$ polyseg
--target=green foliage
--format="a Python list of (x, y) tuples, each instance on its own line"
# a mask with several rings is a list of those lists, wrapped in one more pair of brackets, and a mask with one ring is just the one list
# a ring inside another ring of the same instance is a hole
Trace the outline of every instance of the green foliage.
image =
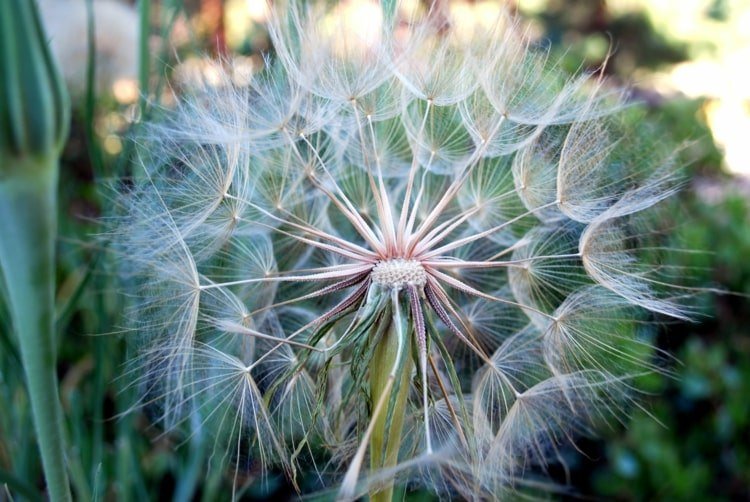
[[(635, 413), (622, 430), (605, 438), (601, 460), (584, 468), (594, 471), (579, 487), (582, 491), (623, 500), (640, 500), (655, 497), (671, 500), (738, 500), (750, 497), (750, 436), (750, 402), (747, 398), (750, 392), (750, 314), (747, 295), (750, 291), (750, 265), (746, 259), (750, 252), (750, 200), (732, 185), (714, 178), (695, 180), (696, 190), (687, 192), (683, 198), (681, 220), (667, 237), (672, 245), (685, 249), (709, 251), (698, 253), (673, 254), (671, 263), (689, 271), (691, 284), (724, 289), (735, 294), (720, 295), (700, 294), (694, 299), (702, 315), (699, 324), (677, 324), (663, 327), (659, 340), (662, 347), (673, 352), (680, 363), (675, 363), (676, 379), (651, 374), (646, 386), (654, 395), (645, 402), (645, 411)], [(716, 166), (703, 166), (716, 171)]]
[(738, 500), (748, 497), (750, 451), (747, 434), (750, 427), (750, 404), (746, 397), (750, 391), (750, 353), (746, 332), (739, 334), (726, 334), (718, 340), (707, 342), (693, 333), (678, 354), (685, 367), (678, 380), (663, 381), (660, 393), (669, 399), (652, 399), (651, 415), (636, 413), (629, 422), (627, 431), (620, 437), (609, 439), (606, 448), (607, 468), (596, 470), (593, 481), (596, 493), (620, 499), (643, 499), (656, 494), (662, 499), (677, 500), (711, 499), (716, 500)]
[[(694, 269), (693, 276), (704, 284), (717, 284), (732, 292), (750, 294), (750, 269), (747, 258), (750, 254), (750, 202), (746, 193), (736, 192), (729, 182), (724, 183), (709, 179), (697, 179), (695, 188), (703, 195), (694, 196), (689, 199), (689, 211), (687, 217), (699, 223), (694, 225), (686, 225), (678, 230), (675, 241), (682, 242), (690, 249), (710, 250), (708, 254), (682, 257), (683, 264)], [(715, 305), (709, 314), (722, 315), (721, 305)], [(701, 197), (719, 199), (712, 201), (701, 200)]]

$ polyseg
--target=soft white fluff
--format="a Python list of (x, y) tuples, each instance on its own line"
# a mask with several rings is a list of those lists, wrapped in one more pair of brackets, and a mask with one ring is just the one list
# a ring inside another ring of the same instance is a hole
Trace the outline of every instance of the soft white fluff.
[[(422, 480), (430, 487), (472, 499), (492, 498), (524, 487), (524, 471), (557, 459), (559, 445), (606, 417), (620, 418), (629, 397), (628, 376), (658, 367), (637, 323), (648, 318), (647, 311), (683, 318), (685, 311), (655, 290), (654, 267), (641, 261), (634, 217), (675, 191), (669, 161), (635, 164), (627, 154), (633, 146), (609, 120), (623, 105), (598, 75), (563, 75), (546, 53), (529, 47), (511, 16), (500, 15), (491, 29), (476, 29), (468, 40), (425, 15), (389, 27), (386, 15), (381, 37), (359, 41), (344, 20), (316, 8), (291, 8), (274, 13), (270, 26), (277, 57), (245, 87), (227, 77), (217, 85), (193, 89), (144, 135), (143, 181), (119, 196), (119, 220), (112, 234), (126, 282), (134, 294), (133, 329), (142, 349), (139, 380), (168, 424), (201, 423), (216, 434), (217, 455), (235, 463), (235, 477), (248, 455), (265, 467), (281, 465), (294, 481), (301, 462), (319, 469), (321, 483), (347, 499), (389, 480)], [(369, 442), (379, 416), (392, 416), (394, 402), (373, 400), (368, 382), (379, 374), (394, 386), (414, 367), (397, 464), (381, 470), (367, 468)], [(374, 367), (373, 347), (387, 333), (400, 342), (394, 367)]]

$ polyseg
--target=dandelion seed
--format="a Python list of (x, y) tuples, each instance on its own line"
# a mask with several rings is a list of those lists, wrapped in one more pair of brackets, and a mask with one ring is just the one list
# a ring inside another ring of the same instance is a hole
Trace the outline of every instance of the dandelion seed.
[(649, 176), (626, 162), (627, 138), (614, 138), (608, 122), (622, 104), (600, 79), (584, 74), (569, 78), (524, 40), (515, 20), (500, 14), (492, 30), (478, 30), (468, 39), (422, 18), (410, 19), (407, 34), (384, 21), (382, 35), (358, 41), (356, 31), (337, 43), (336, 35), (348, 22), (319, 9), (294, 7), (274, 14), (269, 27), (278, 56), (243, 88), (226, 76), (219, 86), (193, 89), (143, 140), (155, 146), (142, 162), (147, 180), (118, 198), (122, 217), (113, 237), (125, 277), (141, 300), (131, 312), (143, 350), (143, 376), (138, 378), (160, 402), (164, 424), (174, 426), (189, 420), (215, 432), (216, 458), (235, 463), (250, 455), (264, 468), (280, 466), (294, 483), (302, 469), (318, 469), (321, 486), (347, 500), (368, 493), (373, 500), (390, 500), (395, 482), (422, 480), (429, 488), (472, 499), (524, 490), (524, 472), (558, 460), (560, 445), (612, 415), (621, 418), (629, 398), (629, 375), (659, 368), (635, 326), (649, 311), (682, 318), (687, 312), (653, 287), (663, 285), (657, 270), (638, 260), (637, 214), (675, 192), (668, 158)]

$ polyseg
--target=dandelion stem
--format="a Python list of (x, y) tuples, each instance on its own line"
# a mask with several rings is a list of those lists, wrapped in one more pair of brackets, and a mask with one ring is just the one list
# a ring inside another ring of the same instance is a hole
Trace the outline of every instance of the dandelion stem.
[[(371, 396), (374, 401), (379, 401), (385, 398), (389, 403), (386, 414), (381, 411), (371, 416), (375, 424), (370, 445), (370, 458), (371, 468), (376, 472), (393, 467), (397, 464), (408, 394), (410, 390), (409, 382), (412, 366), (409, 332), (398, 291), (393, 288), (392, 293), (393, 318), (391, 324), (375, 350), (370, 368), (370, 380)], [(375, 502), (391, 502), (394, 482), (391, 478), (385, 484), (374, 487), (370, 494), (370, 501)], [(384, 372), (384, 368), (394, 368), (389, 374)]]
[(54, 338), (55, 240), (57, 223), (56, 219), (57, 159), (32, 159), (21, 161), (32, 164), (49, 163), (55, 167), (40, 169), (31, 165), (19, 175), (10, 177), (0, 182), (0, 213), (3, 217), (3, 236), (0, 240), (0, 263), (8, 286), (6, 290), (21, 353), (40, 451), (50, 498), (54, 501), (70, 501), (70, 496), (63, 441), (63, 416), (58, 395), (58, 385), (56, 371), (56, 342)]

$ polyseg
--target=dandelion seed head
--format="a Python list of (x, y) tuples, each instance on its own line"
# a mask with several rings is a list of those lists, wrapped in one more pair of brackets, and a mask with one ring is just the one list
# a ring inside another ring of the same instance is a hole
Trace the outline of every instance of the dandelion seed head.
[[(621, 93), (590, 74), (565, 75), (547, 53), (524, 39), (519, 20), (505, 14), (475, 30), (457, 30), (449, 19), (377, 17), (379, 32), (337, 34), (355, 25), (353, 16), (295, 4), (272, 12), (269, 27), (276, 53), (252, 78), (237, 82), (227, 60), (214, 83), (187, 87), (176, 106), (146, 128), (140, 162), (144, 175), (125, 190), (118, 188), (111, 236), (124, 285), (133, 299), (130, 317), (140, 355), (134, 363), (135, 382), (163, 425), (190, 434), (209, 431), (215, 439), (214, 461), (227, 464), (238, 477), (244, 461), (253, 457), (262, 468), (281, 467), (293, 481), (304, 467), (316, 470), (321, 485), (345, 499), (378, 492), (394, 482), (419, 482), (447, 494), (476, 500), (524, 489), (524, 474), (560, 460), (562, 443), (593, 430), (598, 422), (627, 414), (632, 374), (662, 369), (638, 326), (652, 314), (685, 317), (690, 313), (670, 294), (665, 270), (643, 259), (648, 242), (644, 212), (675, 192), (672, 156), (645, 155), (612, 118), (623, 106)], [(634, 148), (649, 164), (638, 164), (628, 153)]]

